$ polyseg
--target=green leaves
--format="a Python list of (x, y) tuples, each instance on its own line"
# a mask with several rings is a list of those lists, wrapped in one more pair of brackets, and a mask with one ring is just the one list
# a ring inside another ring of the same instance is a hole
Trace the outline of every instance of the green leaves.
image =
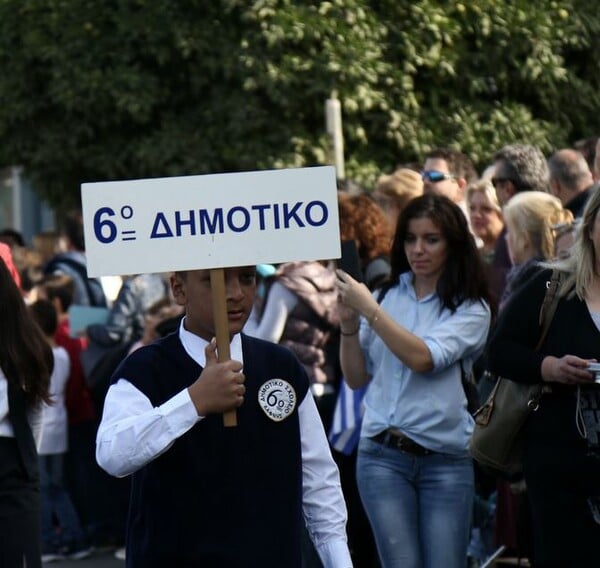
[(576, 0), (442, 2), (429, 0), (336, 0), (313, 2), (294, 0), (151, 0), (94, 1), (90, 0), (0, 0), (0, 158), (4, 164), (22, 164), (40, 192), (58, 207), (76, 205), (82, 181), (194, 174), (320, 164), (330, 156), (324, 121), (324, 102), (334, 90), (342, 101), (347, 174), (369, 187), (380, 173), (405, 162), (420, 161), (425, 151), (440, 144), (461, 147), (484, 168), (500, 146), (516, 141), (534, 143), (547, 152), (579, 137), (600, 134), (598, 68), (600, 20), (592, 3)]

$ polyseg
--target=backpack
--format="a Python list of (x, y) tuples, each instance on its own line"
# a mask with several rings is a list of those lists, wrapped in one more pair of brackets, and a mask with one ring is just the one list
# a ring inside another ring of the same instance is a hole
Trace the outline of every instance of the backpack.
[(76, 278), (84, 285), (90, 306), (99, 307), (107, 307), (107, 302), (101, 282), (98, 278), (88, 278), (87, 271), (85, 265), (72, 258), (61, 255), (51, 260), (46, 266), (44, 270), (45, 274), (52, 274), (58, 272), (65, 272), (61, 269), (61, 265), (66, 267), (76, 274)]

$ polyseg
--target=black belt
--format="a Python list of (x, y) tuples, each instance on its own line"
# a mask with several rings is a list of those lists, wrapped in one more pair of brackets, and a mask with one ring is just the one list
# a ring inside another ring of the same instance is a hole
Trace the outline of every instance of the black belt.
[(407, 453), (418, 456), (421, 456), (433, 454), (434, 452), (422, 446), (410, 438), (398, 431), (394, 430), (388, 429), (370, 438), (374, 441), (387, 447), (399, 449)]

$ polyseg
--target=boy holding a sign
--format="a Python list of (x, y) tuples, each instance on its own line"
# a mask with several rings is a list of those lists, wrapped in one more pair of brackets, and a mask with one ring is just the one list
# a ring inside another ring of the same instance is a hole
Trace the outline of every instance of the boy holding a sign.
[[(254, 266), (225, 269), (225, 289), (231, 360), (218, 362), (213, 312), (210, 270), (179, 271), (170, 277), (174, 299), (187, 312), (178, 331), (133, 353), (118, 367), (105, 401), (104, 413), (97, 437), (97, 461), (110, 473), (117, 476), (133, 475), (127, 542), (127, 566), (196, 566), (299, 567), (303, 517), (325, 567), (345, 568), (352, 565), (345, 534), (346, 511), (338, 476), (303, 367), (288, 349), (240, 333), (251, 311), (256, 291)], [(222, 413), (237, 410), (237, 427), (224, 427)]]

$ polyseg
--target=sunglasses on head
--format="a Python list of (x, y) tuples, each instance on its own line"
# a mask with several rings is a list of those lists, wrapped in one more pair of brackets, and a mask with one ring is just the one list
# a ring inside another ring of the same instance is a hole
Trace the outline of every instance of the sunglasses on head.
[(422, 180), (432, 183), (437, 183), (446, 180), (454, 179), (457, 177), (451, 174), (433, 170), (428, 170), (426, 171), (422, 171), (421, 174)]

